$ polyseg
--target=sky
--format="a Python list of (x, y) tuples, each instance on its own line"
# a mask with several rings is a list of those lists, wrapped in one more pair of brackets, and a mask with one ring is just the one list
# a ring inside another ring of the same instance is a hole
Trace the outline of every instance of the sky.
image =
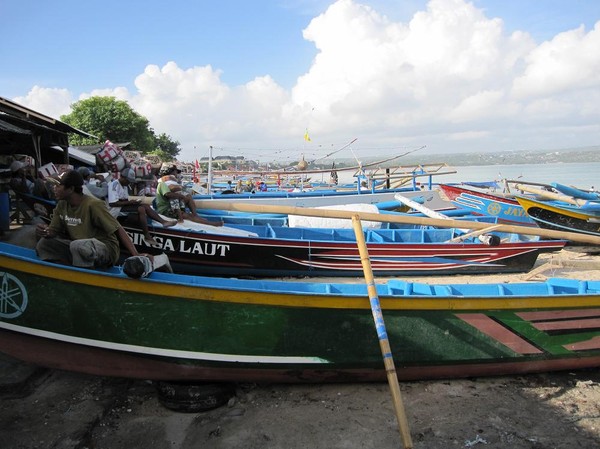
[(103, 94), (127, 101), (134, 110), (147, 118), (157, 134), (165, 133), (181, 144), (180, 161), (192, 161), (208, 155), (241, 155), (249, 159), (290, 161), (343, 158), (390, 157), (412, 151), (451, 157), (454, 152), (488, 152), (573, 148), (600, 145), (600, 0), (239, 0), (201, 1), (29, 0), (0, 0), (0, 62), (0, 95), (57, 119), (70, 112), (72, 103)]

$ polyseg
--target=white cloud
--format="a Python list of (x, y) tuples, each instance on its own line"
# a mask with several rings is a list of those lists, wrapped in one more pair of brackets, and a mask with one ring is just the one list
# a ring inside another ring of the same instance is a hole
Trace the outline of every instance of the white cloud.
[[(394, 22), (370, 7), (353, 0), (339, 0), (310, 22), (303, 32), (304, 38), (315, 45), (316, 57), (289, 92), (284, 89), (269, 75), (260, 75), (241, 85), (231, 87), (221, 80), (221, 72), (210, 65), (182, 68), (174, 61), (163, 66), (149, 65), (135, 80), (135, 92), (120, 87), (78, 95), (80, 99), (91, 95), (108, 94), (128, 101), (140, 113), (147, 117), (157, 133), (165, 132), (183, 145), (183, 158), (194, 159), (193, 147), (205, 149), (210, 145), (229, 147), (300, 148), (305, 128), (309, 128), (314, 147), (321, 145), (329, 151), (334, 143), (344, 143), (358, 136), (357, 146), (427, 146), (430, 152), (552, 147), (597, 144), (600, 129), (600, 21), (590, 32), (584, 29), (566, 30), (538, 46), (525, 30), (507, 34), (500, 18), (487, 17), (483, 10), (464, 0), (432, 0), (407, 23)], [(19, 102), (52, 116), (67, 113), (73, 95), (65, 89), (47, 89), (36, 86)], [(568, 126), (571, 132), (562, 138), (558, 126)]]
[(517, 77), (514, 82), (514, 95), (519, 98), (526, 98), (534, 96), (549, 96), (562, 93), (566, 91), (574, 91), (591, 88), (600, 89), (600, 79), (598, 75), (600, 71), (600, 22), (597, 22), (593, 30), (587, 33), (582, 25), (577, 29), (560, 33), (553, 39), (544, 43), (532, 50), (526, 58), (527, 66), (523, 74)]
[(74, 102), (71, 92), (64, 88), (45, 88), (36, 85), (28, 92), (26, 96), (13, 98), (14, 101), (36, 111), (40, 112), (53, 118), (58, 118), (62, 115), (70, 113), (70, 105)]

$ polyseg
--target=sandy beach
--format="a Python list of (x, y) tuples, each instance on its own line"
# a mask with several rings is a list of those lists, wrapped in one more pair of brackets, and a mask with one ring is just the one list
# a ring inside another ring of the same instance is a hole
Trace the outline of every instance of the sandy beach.
[[(207, 412), (183, 413), (167, 409), (157, 400), (156, 385), (149, 381), (106, 378), (42, 369), (2, 358), (0, 362), (0, 448), (14, 449), (55, 448), (123, 449), (128, 448), (178, 449), (199, 448), (372, 448), (382, 449), (403, 447), (388, 383), (322, 385), (238, 384), (234, 395), (226, 405)], [(469, 447), (527, 449), (600, 448), (600, 373), (597, 369), (580, 371), (480, 378), (401, 382), (402, 402), (406, 413), (414, 448), (440, 449)], [(456, 276), (449, 278), (426, 278), (430, 282), (488, 282), (501, 280), (513, 282), (559, 276), (591, 280), (600, 278), (600, 257), (564, 250), (559, 253), (542, 255), (531, 273), (493, 276)]]

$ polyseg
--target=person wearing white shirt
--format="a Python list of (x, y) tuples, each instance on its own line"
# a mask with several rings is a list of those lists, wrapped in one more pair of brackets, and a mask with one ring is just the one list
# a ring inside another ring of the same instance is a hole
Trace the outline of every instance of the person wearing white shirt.
[(108, 189), (107, 203), (111, 214), (115, 217), (128, 215), (133, 213), (137, 214), (146, 242), (151, 245), (157, 245), (156, 240), (150, 235), (147, 220), (148, 216), (162, 224), (165, 227), (173, 226), (178, 222), (175, 220), (166, 220), (159, 215), (150, 205), (141, 203), (141, 200), (129, 200), (128, 186), (136, 181), (134, 171), (130, 168), (126, 168), (121, 171), (118, 179), (114, 180), (109, 184)]
[(79, 167), (78, 170), (82, 176), (84, 180), (83, 193), (87, 195), (94, 196), (100, 199), (105, 200), (107, 196), (108, 192), (108, 183), (104, 179), (103, 175), (98, 175), (93, 172), (87, 167)]

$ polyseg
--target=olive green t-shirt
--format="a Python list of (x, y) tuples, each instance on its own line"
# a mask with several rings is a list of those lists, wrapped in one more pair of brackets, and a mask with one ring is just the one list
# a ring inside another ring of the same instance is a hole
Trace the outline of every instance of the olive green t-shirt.
[(155, 199), (157, 212), (160, 214), (167, 215), (170, 209), (170, 204), (168, 198), (164, 195), (170, 192), (169, 186), (166, 183), (161, 181), (157, 186), (156, 195)]
[(116, 219), (111, 215), (106, 206), (105, 202), (90, 196), (84, 195), (81, 204), (76, 207), (71, 206), (66, 200), (60, 200), (57, 204), (49, 227), (54, 231), (73, 240), (95, 238), (104, 243), (110, 252), (111, 258), (113, 264), (117, 263), (120, 255), (119, 242), (116, 233), (120, 225)]

